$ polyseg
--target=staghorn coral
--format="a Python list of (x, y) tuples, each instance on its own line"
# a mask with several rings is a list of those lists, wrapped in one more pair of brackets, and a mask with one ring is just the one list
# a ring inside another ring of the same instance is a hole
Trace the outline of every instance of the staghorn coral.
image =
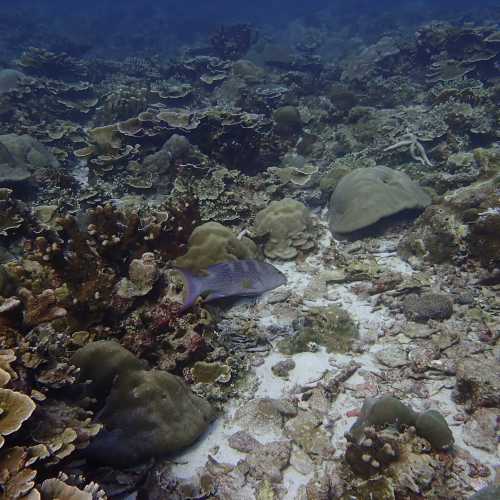
[(298, 201), (288, 198), (278, 201), (271, 202), (268, 207), (257, 213), (255, 220), (253, 232), (257, 238), (261, 238), (264, 242), (264, 254), (271, 259), (293, 259), (302, 251), (308, 251), (315, 247), (315, 239), (317, 230), (313, 219), (307, 207)]

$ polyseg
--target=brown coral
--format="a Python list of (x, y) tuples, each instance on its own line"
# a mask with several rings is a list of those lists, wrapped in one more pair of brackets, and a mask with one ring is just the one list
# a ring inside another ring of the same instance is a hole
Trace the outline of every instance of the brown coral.
[(1, 388), (0, 391), (0, 448), (4, 442), (4, 436), (10, 435), (20, 429), (24, 421), (26, 421), (32, 414), (36, 406), (31, 398), (21, 393), (9, 389)]

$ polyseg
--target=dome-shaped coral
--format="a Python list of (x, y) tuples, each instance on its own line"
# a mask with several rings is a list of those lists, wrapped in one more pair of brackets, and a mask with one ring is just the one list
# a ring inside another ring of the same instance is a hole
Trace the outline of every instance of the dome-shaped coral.
[(430, 196), (404, 173), (382, 166), (360, 168), (343, 177), (338, 184), (330, 200), (329, 213), (329, 222), (331, 231), (337, 233), (350, 233), (367, 227), (386, 217), (393, 215), (407, 209), (425, 208), (431, 201)]
[(254, 228), (254, 232), (257, 237), (265, 239), (264, 254), (271, 259), (292, 259), (297, 256), (298, 252), (312, 249), (315, 245), (316, 228), (309, 210), (306, 206), (299, 202), (290, 198), (286, 198), (282, 200), (271, 202), (269, 206), (257, 213)]
[(219, 263), (231, 260), (239, 260), (259, 258), (259, 250), (253, 241), (246, 237), (239, 238), (228, 228), (216, 222), (208, 222), (195, 228), (188, 241), (188, 250), (186, 254), (176, 259), (176, 265), (181, 268), (185, 268), (197, 271), (205, 269), (210, 266)]

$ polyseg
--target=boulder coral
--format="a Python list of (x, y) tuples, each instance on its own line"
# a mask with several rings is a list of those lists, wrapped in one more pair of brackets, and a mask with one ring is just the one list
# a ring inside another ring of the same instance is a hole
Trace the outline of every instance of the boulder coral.
[(290, 198), (284, 198), (283, 200), (271, 202), (268, 207), (257, 213), (254, 226), (254, 234), (265, 241), (264, 246), (264, 253), (266, 257), (273, 259), (281, 259), (286, 260), (295, 258), (300, 251), (307, 251), (315, 248), (316, 226), (309, 209), (302, 203)]
[(416, 183), (409, 178), (405, 173), (381, 166), (358, 169), (343, 177), (338, 184), (331, 198), (329, 208), (329, 222), (331, 231), (335, 233), (350, 233), (370, 226), (384, 218), (409, 209), (422, 209), (428, 206), (431, 202), (429, 195)]
[(395, 397), (391, 396), (383, 396), (379, 398), (370, 398), (366, 399), (361, 410), (360, 415), (349, 431), (348, 436), (350, 440), (357, 441), (363, 438), (366, 429), (370, 427), (381, 428), (391, 426), (396, 427), (399, 431), (404, 427), (415, 427), (418, 435), (426, 439), (434, 449), (439, 450), (447, 449), (454, 444), (454, 440), (453, 435), (444, 417), (437, 410), (430, 410), (420, 413), (418, 413)]
[(74, 353), (73, 362), (80, 368), (83, 379), (90, 378), (101, 397), (109, 389), (104, 406), (98, 416), (105, 426), (86, 450), (87, 456), (95, 462), (122, 467), (144, 462), (154, 457), (176, 452), (190, 445), (204, 432), (214, 417), (213, 409), (208, 402), (192, 393), (182, 379), (165, 371), (141, 369), (142, 362), (121, 346), (112, 342), (104, 341), (88, 344)]
[(212, 265), (227, 261), (259, 258), (260, 253), (255, 243), (250, 239), (244, 236), (240, 238), (230, 229), (216, 222), (208, 222), (195, 228), (188, 241), (188, 250), (186, 254), (176, 259), (175, 264), (181, 268), (186, 268), (195, 271), (200, 271), (205, 269)]

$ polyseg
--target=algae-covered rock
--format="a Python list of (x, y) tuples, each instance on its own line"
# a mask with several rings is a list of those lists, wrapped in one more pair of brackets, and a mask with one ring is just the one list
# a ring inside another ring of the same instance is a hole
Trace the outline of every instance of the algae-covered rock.
[(90, 343), (79, 349), (75, 353), (72, 358), (72, 363), (80, 369), (80, 379), (83, 381), (88, 380), (92, 381), (90, 387), (93, 394), (100, 398), (104, 398), (109, 392), (113, 384), (115, 377), (122, 373), (138, 370), (145, 368), (145, 363), (137, 358), (129, 351), (116, 342), (112, 341), (101, 340)]
[(398, 245), (398, 252), (404, 259), (408, 259), (413, 256), (419, 257), (430, 262), (435, 263), (453, 262), (453, 259), (458, 256), (465, 246), (463, 241), (468, 231), (467, 227), (454, 212), (447, 207), (439, 206), (430, 206), (425, 211), (418, 219), (408, 234), (405, 235)]
[(408, 209), (423, 209), (431, 203), (430, 196), (404, 173), (382, 166), (360, 168), (344, 176), (339, 182), (331, 198), (329, 208), (329, 222), (331, 231), (335, 233), (350, 233), (368, 227), (382, 219)]
[(257, 213), (254, 226), (254, 234), (265, 241), (264, 246), (264, 254), (270, 259), (294, 259), (300, 251), (306, 251), (315, 247), (317, 231), (309, 209), (302, 203), (290, 198), (284, 198), (283, 200), (271, 202), (268, 207)]
[(415, 425), (417, 415), (413, 410), (396, 398), (392, 396), (385, 396), (378, 398), (367, 398), (362, 407), (360, 415), (349, 431), (349, 435), (358, 440), (362, 435), (365, 428), (370, 426), (381, 427), (392, 425), (397, 427)]
[(421, 295), (411, 294), (406, 297), (403, 302), (403, 312), (408, 319), (419, 322), (420, 321), (426, 321), (430, 319), (439, 320), (444, 320), (449, 318), (453, 312), (453, 302), (447, 295), (440, 293), (427, 293)]
[(197, 361), (193, 366), (191, 370), (191, 376), (194, 383), (212, 384), (217, 382), (220, 383), (226, 383), (230, 381), (231, 377), (231, 370), (229, 366), (218, 362), (211, 363), (202, 361)]
[(213, 410), (208, 402), (193, 394), (181, 378), (160, 370), (134, 370), (121, 373), (116, 380), (99, 418), (105, 426), (86, 450), (87, 455), (96, 462), (118, 466), (129, 466), (143, 462), (153, 457), (157, 457), (176, 452), (190, 445), (204, 432), (214, 417)]
[(260, 257), (260, 253), (255, 243), (247, 237), (238, 238), (230, 229), (216, 222), (208, 222), (195, 228), (188, 241), (188, 250), (186, 254), (176, 259), (176, 266), (197, 271), (203, 270), (212, 265), (223, 262), (233, 260), (255, 259)]
[(418, 435), (428, 440), (433, 448), (437, 450), (450, 448), (454, 441), (453, 435), (444, 417), (437, 410), (429, 410), (418, 415), (415, 425)]
[(292, 337), (282, 340), (278, 345), (278, 349), (285, 354), (293, 354), (310, 351), (309, 347), (311, 343), (325, 346), (328, 352), (346, 352), (350, 350), (353, 342), (359, 335), (358, 327), (354, 322), (349, 313), (340, 307), (334, 305), (327, 307), (315, 308), (308, 311), (307, 316), (302, 320), (297, 333)]
[(500, 484), (492, 484), (482, 489), (475, 494), (471, 496), (469, 500), (498, 500), (500, 497)]

